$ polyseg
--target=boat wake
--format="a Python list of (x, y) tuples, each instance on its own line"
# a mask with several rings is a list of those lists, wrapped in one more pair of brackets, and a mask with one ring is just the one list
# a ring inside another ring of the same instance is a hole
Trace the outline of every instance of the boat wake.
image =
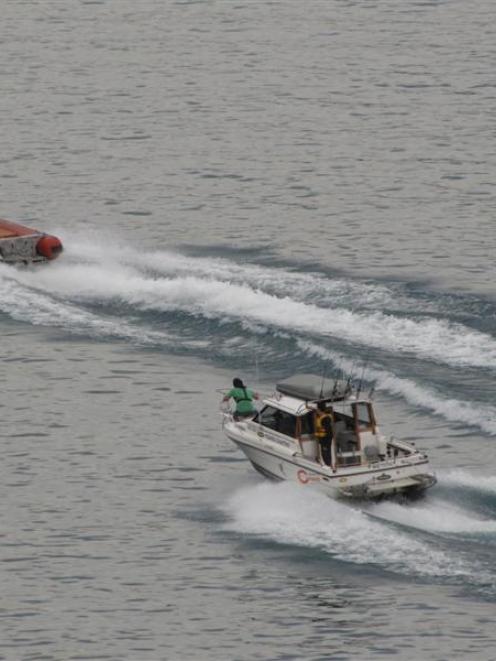
[[(97, 338), (111, 337), (121, 339), (127, 339), (146, 344), (166, 344), (170, 338), (168, 334), (138, 327), (134, 327), (131, 323), (98, 313), (94, 313), (68, 301), (59, 300), (57, 296), (47, 291), (41, 291), (30, 286), (20, 286), (19, 275), (12, 276), (12, 267), (0, 267), (0, 281), (1, 285), (0, 304), (0, 309), (16, 320), (42, 326), (63, 328), (71, 332), (84, 334)], [(28, 274), (28, 280), (35, 276)], [(21, 274), (22, 278), (26, 278), (26, 274)]]
[[(448, 420), (474, 426), (491, 435), (496, 435), (496, 409), (490, 405), (476, 403), (451, 397), (444, 397), (433, 388), (419, 384), (411, 379), (399, 377), (385, 370), (370, 366), (364, 372), (364, 378), (368, 381), (374, 383), (376, 390), (400, 396), (409, 403), (427, 410)], [(344, 373), (351, 373), (355, 367), (353, 361), (345, 357), (338, 352), (329, 350), (313, 342), (299, 340), (298, 345), (300, 349), (310, 355), (318, 356), (322, 359), (330, 361)]]
[(381, 521), (438, 535), (457, 535), (492, 536), (496, 535), (496, 519), (483, 519), (461, 506), (455, 506), (448, 501), (436, 499), (430, 499), (420, 504), (408, 506), (393, 502), (385, 502), (374, 505), (372, 508), (365, 510), (367, 514)]
[(476, 494), (492, 496), (496, 502), (496, 476), (473, 476), (472, 474), (460, 469), (456, 469), (445, 473), (442, 478), (442, 483), (459, 490), (460, 488)]
[(496, 435), (496, 409), (490, 401), (466, 401), (453, 391), (459, 380), (460, 368), (478, 381), (480, 392), (490, 391), (486, 386), (493, 380), (496, 367), (496, 338), (482, 328), (494, 311), (484, 304), (479, 320), (474, 304), (448, 295), (414, 295), (398, 283), (365, 282), (285, 267), (240, 263), (224, 258), (192, 257), (173, 252), (139, 252), (129, 247), (65, 237), (66, 250), (62, 259), (46, 268), (24, 269), (0, 265), (0, 312), (20, 321), (103, 338), (114, 337), (177, 352), (196, 352), (198, 356), (217, 359), (224, 365), (252, 369), (255, 353), (263, 363), (266, 372), (291, 363), (291, 371), (321, 371), (324, 364), (352, 373), (359, 361), (368, 363), (363, 378), (381, 390), (458, 424), (472, 425), (490, 435)]
[(478, 590), (496, 594), (496, 577), (492, 561), (496, 540), (496, 520), (481, 517), (468, 509), (428, 496), (421, 501), (408, 504), (386, 501), (361, 507), (329, 499), (317, 491), (305, 489), (290, 483), (277, 484), (263, 483), (242, 489), (235, 493), (223, 508), (227, 518), (224, 529), (245, 536), (259, 538), (279, 544), (317, 549), (341, 562), (371, 566), (387, 572), (427, 579), (435, 579), (454, 585), (460, 585), (468, 581)]
[[(231, 263), (225, 264), (219, 260), (198, 260), (167, 253), (156, 253), (143, 257), (126, 251), (107, 252), (101, 261), (88, 263), (54, 264), (51, 268), (38, 271), (17, 271), (14, 277), (20, 285), (77, 303), (125, 308), (128, 312), (183, 313), (194, 317), (215, 318), (222, 322), (249, 322), (306, 336), (329, 338), (346, 345), (352, 344), (398, 354), (406, 354), (452, 366), (488, 367), (496, 369), (496, 340), (488, 335), (463, 325), (440, 318), (410, 316), (387, 313), (379, 309), (358, 309), (360, 297), (349, 307), (343, 307), (351, 295), (347, 291), (343, 299), (339, 285), (332, 293), (332, 280), (325, 307), (318, 299), (314, 302), (312, 286), (308, 284), (309, 274), (303, 274), (301, 281), (287, 271), (277, 272), (274, 279), (273, 269), (249, 267), (243, 271)], [(275, 291), (286, 276), (288, 280), (283, 291)], [(321, 275), (313, 285), (321, 287)], [(299, 286), (294, 294), (293, 287), (295, 279)], [(229, 267), (235, 272), (229, 276)]]

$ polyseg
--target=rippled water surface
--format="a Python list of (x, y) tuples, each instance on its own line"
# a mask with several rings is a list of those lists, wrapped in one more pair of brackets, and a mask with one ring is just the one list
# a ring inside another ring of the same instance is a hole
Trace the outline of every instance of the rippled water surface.
[[(1, 391), (0, 563), (2, 568), (0, 659), (237, 659), (399, 659), (403, 661), (495, 658), (496, 408), (493, 395), (496, 364), (495, 230), (494, 225), (495, 8), (493, 2), (363, 2), (99, 0), (71, 2), (4, 1), (0, 29), (2, 48), (0, 117), (4, 131), (0, 161), (1, 215), (58, 234), (66, 247), (59, 261), (37, 270), (0, 266)], [(345, 504), (294, 485), (265, 483), (220, 432), (219, 394), (237, 374), (264, 393), (281, 377), (300, 371), (362, 375), (367, 388), (373, 385), (384, 430), (427, 450), (440, 482), (423, 499), (413, 503)]]

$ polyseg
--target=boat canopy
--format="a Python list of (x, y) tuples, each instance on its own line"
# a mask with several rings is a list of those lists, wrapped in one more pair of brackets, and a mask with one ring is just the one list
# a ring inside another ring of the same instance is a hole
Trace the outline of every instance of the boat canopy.
[(350, 394), (351, 390), (348, 382), (341, 380), (335, 380), (327, 379), (317, 375), (311, 374), (298, 374), (277, 383), (276, 390), (282, 394), (308, 401), (340, 401), (346, 398)]

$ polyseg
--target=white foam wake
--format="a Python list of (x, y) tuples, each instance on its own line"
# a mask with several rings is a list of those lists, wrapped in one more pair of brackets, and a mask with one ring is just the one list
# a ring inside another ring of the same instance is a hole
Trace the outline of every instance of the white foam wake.
[(479, 475), (475, 475), (461, 469), (456, 469), (451, 471), (445, 472), (439, 475), (441, 484), (456, 487), (462, 487), (473, 490), (496, 495), (496, 475), (489, 476)]
[(192, 277), (248, 286), (278, 296), (285, 296), (290, 292), (292, 299), (299, 301), (310, 301), (322, 306), (330, 304), (334, 305), (373, 308), (393, 307), (397, 309), (411, 309), (414, 304), (418, 311), (419, 303), (406, 298), (398, 291), (376, 283), (367, 283), (338, 278), (330, 278), (318, 272), (304, 273), (285, 268), (272, 268), (246, 263), (240, 263), (223, 258), (201, 257), (192, 258), (179, 253), (160, 251), (142, 254), (126, 246), (110, 247), (78, 240), (76, 250), (69, 251), (69, 255), (77, 259), (99, 264), (118, 263), (158, 277)]
[(121, 320), (115, 321), (84, 310), (75, 305), (55, 300), (52, 296), (18, 286), (18, 280), (12, 276), (12, 268), (1, 265), (0, 270), (0, 311), (9, 314), (13, 319), (37, 325), (63, 328), (75, 332), (88, 334), (95, 337), (112, 337), (132, 340), (144, 344), (155, 343), (165, 344), (171, 340), (171, 336), (165, 333), (133, 326)]
[[(435, 319), (414, 319), (371, 311), (358, 312), (340, 307), (321, 307), (309, 301), (295, 300), (289, 285), (285, 295), (275, 295), (249, 285), (215, 279), (215, 271), (209, 276), (176, 275), (171, 277), (151, 277), (134, 266), (125, 265), (114, 256), (101, 263), (71, 264), (62, 261), (38, 272), (28, 271), (16, 271), (14, 276), (18, 283), (45, 293), (55, 292), (70, 302), (109, 303), (125, 304), (135, 310), (148, 310), (161, 312), (176, 311), (223, 321), (239, 321), (259, 324), (289, 332), (336, 339), (343, 343), (362, 345), (400, 354), (408, 353), (424, 359), (433, 360), (455, 366), (466, 365), (484, 367), (496, 367), (496, 342), (491, 336), (448, 321)], [(149, 264), (151, 257), (146, 255), (145, 261)]]
[(446, 502), (435, 502), (428, 501), (415, 506), (411, 505), (407, 507), (393, 502), (384, 502), (376, 505), (369, 510), (373, 515), (387, 521), (429, 532), (436, 533), (463, 534), (492, 535), (496, 534), (496, 521), (479, 518), (473, 513)]
[[(496, 409), (491, 406), (444, 397), (431, 388), (420, 385), (409, 379), (398, 377), (391, 373), (377, 368), (368, 366), (364, 371), (363, 378), (369, 382), (374, 382), (376, 390), (386, 392), (393, 395), (399, 395), (411, 404), (417, 407), (421, 407), (452, 422), (458, 422), (474, 426), (491, 435), (496, 435)], [(298, 345), (301, 350), (331, 362), (339, 369), (348, 374), (352, 373), (354, 367), (353, 363), (336, 352), (331, 351), (312, 342), (299, 340)]]
[(253, 487), (242, 489), (233, 495), (224, 508), (230, 519), (225, 528), (241, 533), (259, 535), (276, 542), (320, 549), (343, 561), (360, 564), (373, 564), (404, 574), (443, 577), (465, 575), (471, 571), (460, 558), (413, 537), (409, 532), (394, 528), (378, 520), (372, 519), (359, 509), (330, 499), (314, 490), (306, 489), (290, 483), (276, 485), (264, 483)]

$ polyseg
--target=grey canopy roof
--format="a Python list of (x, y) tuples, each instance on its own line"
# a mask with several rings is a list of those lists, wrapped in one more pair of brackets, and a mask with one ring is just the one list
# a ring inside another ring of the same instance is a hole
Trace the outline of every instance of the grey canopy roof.
[(298, 374), (277, 383), (276, 387), (277, 391), (283, 394), (302, 399), (306, 401), (318, 401), (322, 400), (333, 401), (338, 401), (344, 399), (350, 392), (350, 388), (348, 383), (342, 380), (335, 380), (327, 379), (317, 375), (311, 374)]

